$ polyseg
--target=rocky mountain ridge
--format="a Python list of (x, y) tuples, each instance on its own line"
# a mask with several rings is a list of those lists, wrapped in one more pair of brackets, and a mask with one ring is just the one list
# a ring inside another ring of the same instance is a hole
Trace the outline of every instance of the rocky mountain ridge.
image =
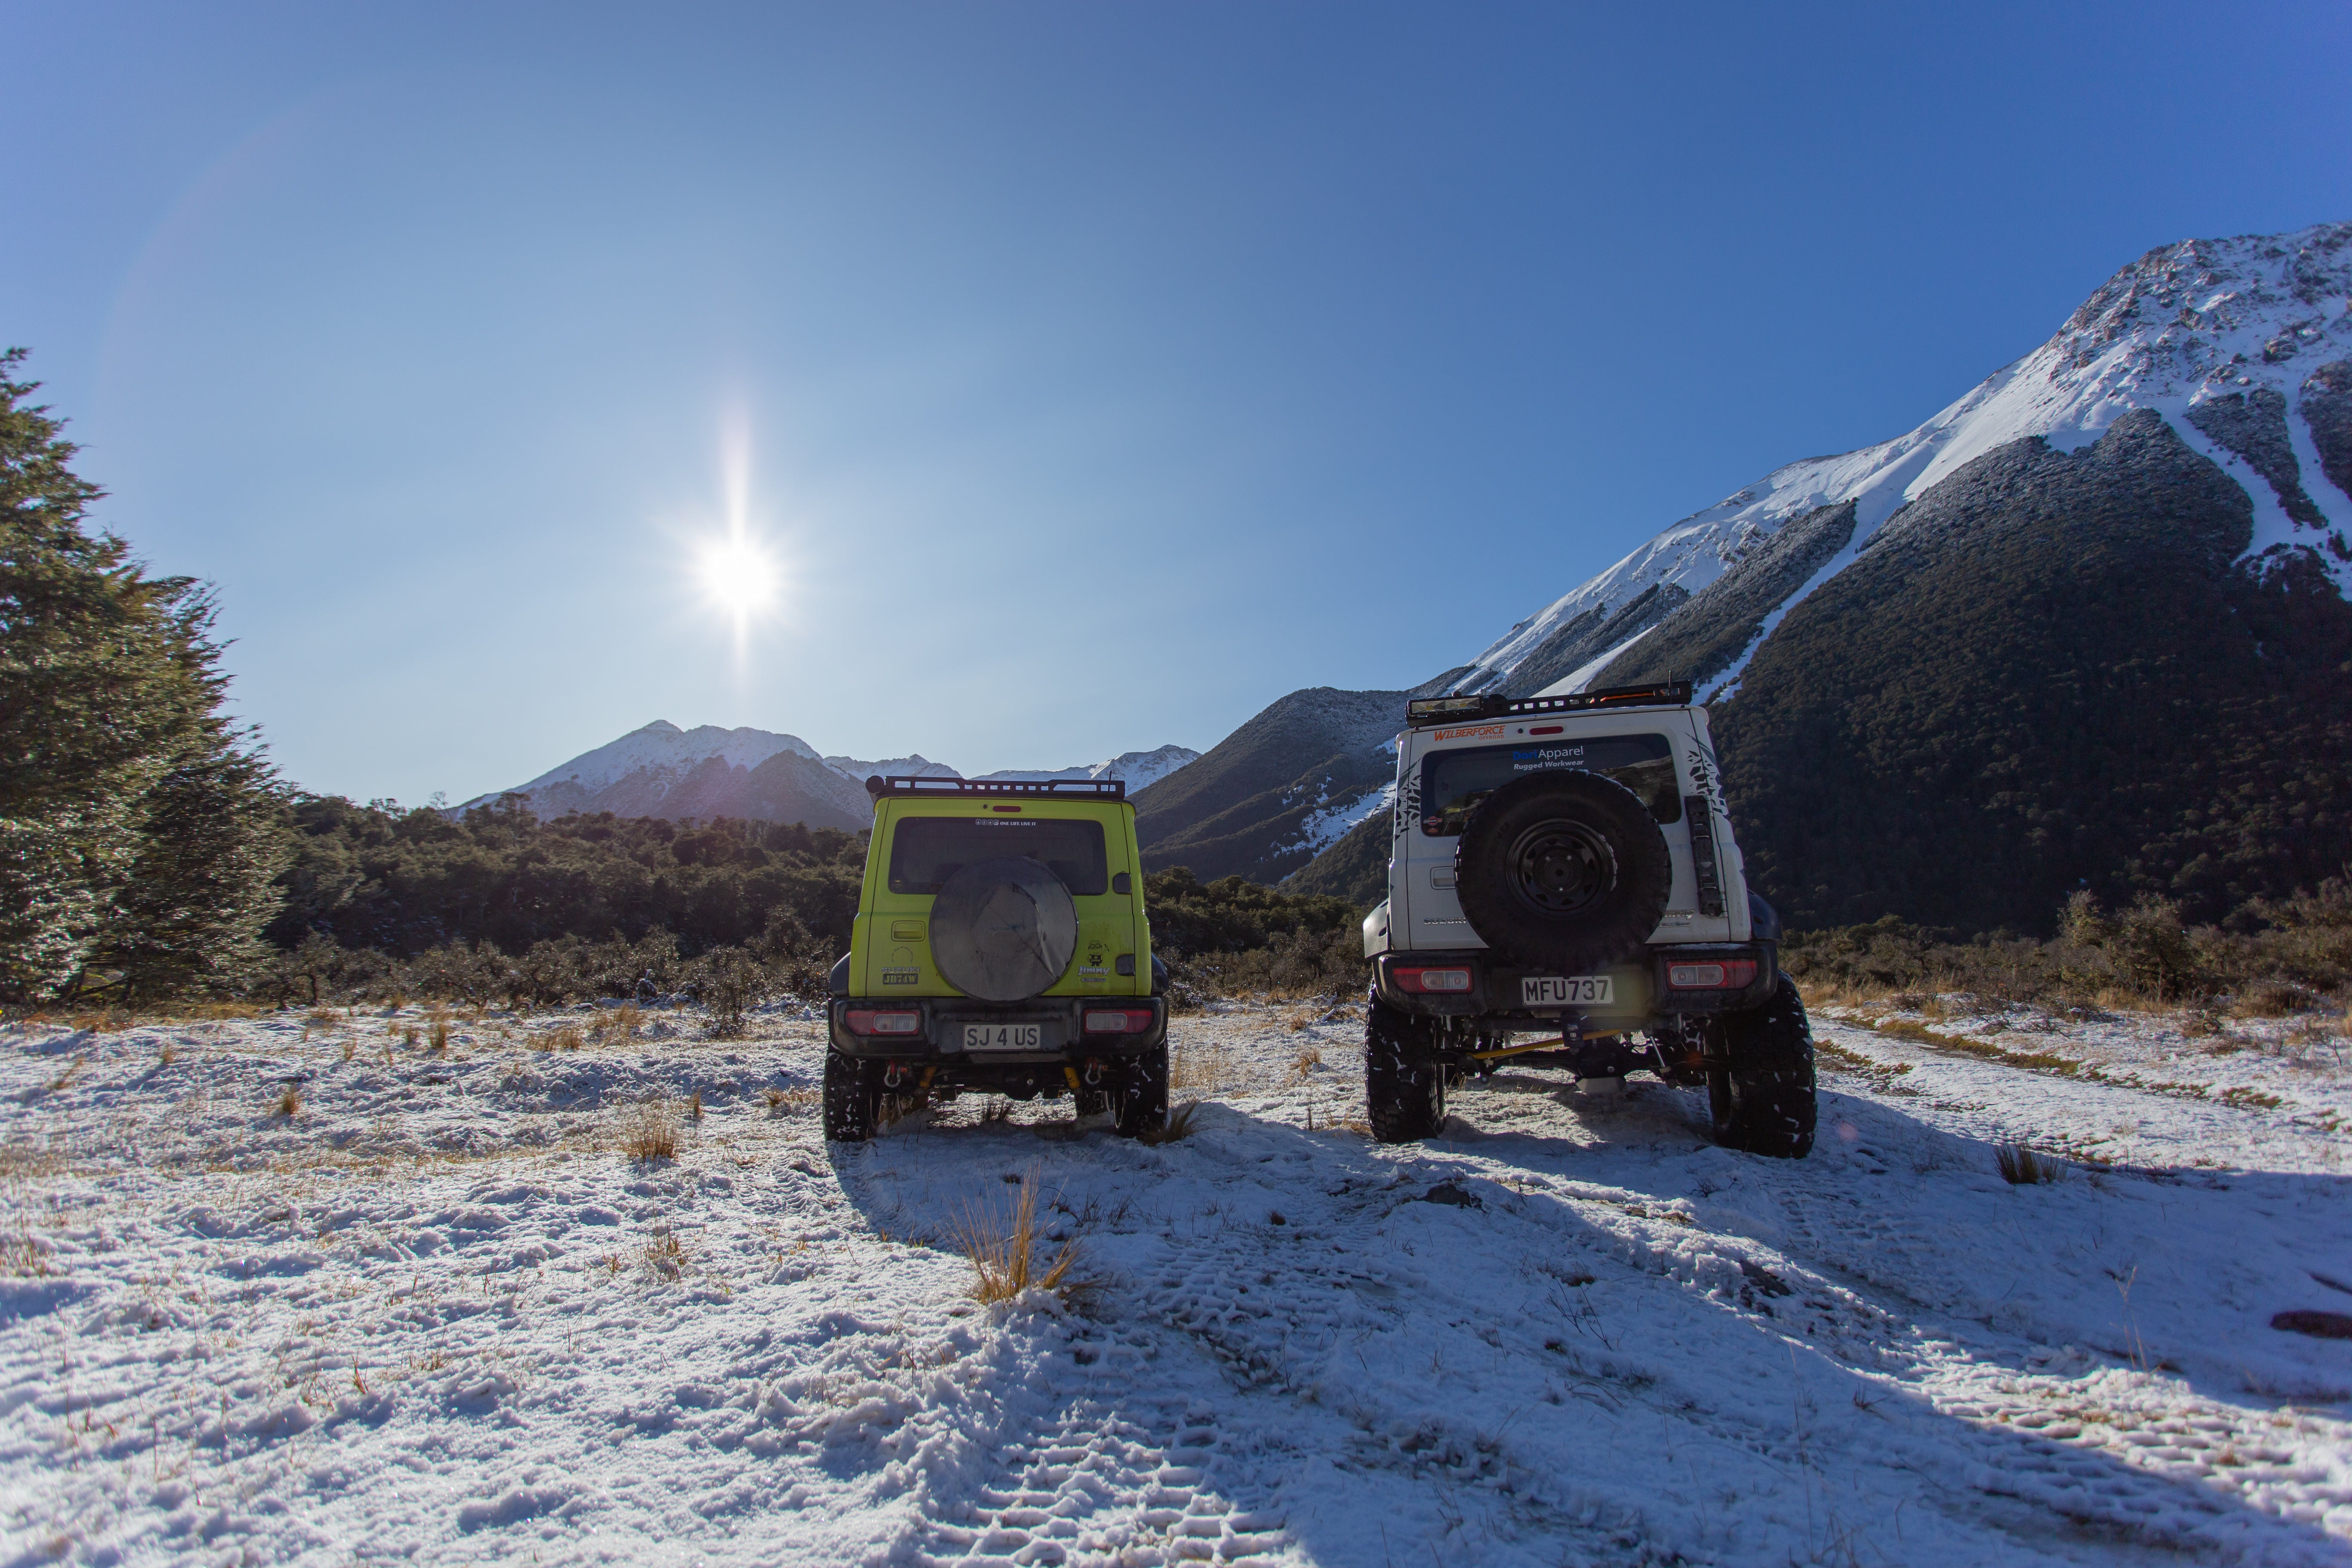
[[(657, 720), (512, 789), (481, 795), (457, 808), (460, 812), (511, 795), (521, 797), (543, 819), (573, 812), (704, 820), (723, 816), (851, 829), (865, 827), (872, 816), (863, 780), (871, 775), (960, 776), (954, 769), (917, 755), (877, 761), (823, 755), (798, 736), (753, 729), (702, 726), (688, 730)], [(1201, 754), (1171, 745), (1060, 770), (1003, 770), (981, 776), (990, 779), (1123, 778), (1133, 792), (1167, 777)]]

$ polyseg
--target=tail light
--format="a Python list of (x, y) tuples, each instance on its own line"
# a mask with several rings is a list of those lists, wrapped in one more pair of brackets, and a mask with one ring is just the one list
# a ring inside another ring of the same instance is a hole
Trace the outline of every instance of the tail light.
[(1154, 1015), (1150, 1009), (1090, 1010), (1084, 1011), (1082, 1022), (1085, 1032), (1096, 1034), (1146, 1033), (1152, 1026)]
[(1742, 989), (1752, 984), (1758, 972), (1758, 963), (1753, 960), (1728, 960), (1717, 962), (1674, 963), (1667, 967), (1667, 984), (1675, 990)]
[(920, 1032), (921, 1014), (914, 1011), (882, 1011), (853, 1009), (845, 1013), (846, 1025), (851, 1033), (862, 1036), (885, 1035), (911, 1035)]
[(1472, 988), (1472, 973), (1466, 968), (1401, 968), (1391, 971), (1393, 980), (1399, 989), (1410, 993), (1462, 993)]

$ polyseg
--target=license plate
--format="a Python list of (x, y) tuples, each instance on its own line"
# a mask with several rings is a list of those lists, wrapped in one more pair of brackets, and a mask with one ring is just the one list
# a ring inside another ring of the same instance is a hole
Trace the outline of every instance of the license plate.
[(1042, 1026), (1035, 1024), (1014, 1025), (965, 1025), (962, 1029), (962, 1047), (967, 1051), (1019, 1050), (1034, 1050), (1042, 1048)]
[(1606, 974), (1563, 977), (1526, 976), (1522, 981), (1522, 1005), (1528, 1007), (1549, 1007), (1580, 1005), (1609, 1005), (1613, 1000), (1612, 978)]

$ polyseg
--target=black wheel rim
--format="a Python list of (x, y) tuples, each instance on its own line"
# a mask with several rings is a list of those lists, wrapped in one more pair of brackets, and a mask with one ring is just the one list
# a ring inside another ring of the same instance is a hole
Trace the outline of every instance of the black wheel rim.
[(1553, 917), (1572, 916), (1587, 912), (1613, 892), (1617, 880), (1616, 858), (1606, 839), (1587, 826), (1574, 821), (1552, 820), (1534, 825), (1520, 834), (1512, 846), (1507, 863), (1513, 892), (1532, 910)]

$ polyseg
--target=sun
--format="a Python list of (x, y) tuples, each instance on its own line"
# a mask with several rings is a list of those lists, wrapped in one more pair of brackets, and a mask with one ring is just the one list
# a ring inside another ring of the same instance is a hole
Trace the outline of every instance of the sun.
[(708, 542), (701, 548), (698, 566), (702, 591), (716, 606), (730, 613), (740, 624), (773, 606), (781, 586), (781, 569), (772, 553), (740, 533)]

